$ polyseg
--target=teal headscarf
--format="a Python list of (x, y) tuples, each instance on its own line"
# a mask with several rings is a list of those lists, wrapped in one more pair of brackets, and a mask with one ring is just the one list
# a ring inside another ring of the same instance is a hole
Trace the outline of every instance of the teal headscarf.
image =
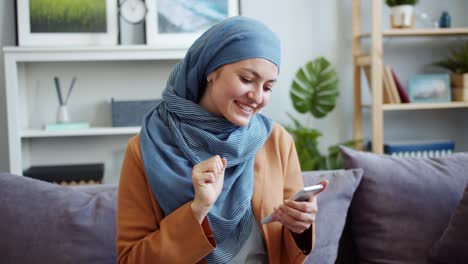
[(264, 144), (272, 130), (273, 122), (261, 114), (255, 114), (247, 126), (241, 127), (233, 124), (223, 117), (213, 115), (198, 104), (206, 85), (206, 79), (209, 73), (226, 64), (252, 58), (265, 58), (280, 68), (280, 42), (274, 33), (264, 24), (256, 20), (241, 16), (228, 19), (212, 27), (196, 40), (187, 53), (184, 59), (177, 64), (171, 73), (162, 96), (162, 102), (144, 118), (140, 135), (140, 142), (145, 171), (155, 197), (166, 216), (186, 203), (194, 199), (194, 191), (192, 183), (192, 170), (193, 166), (215, 155), (219, 155), (227, 159), (227, 168), (222, 192), (208, 214), (208, 219), (218, 247), (205, 258), (210, 263), (226, 263), (236, 255), (250, 234), (252, 215), (251, 200), (253, 191), (254, 163), (255, 154)]

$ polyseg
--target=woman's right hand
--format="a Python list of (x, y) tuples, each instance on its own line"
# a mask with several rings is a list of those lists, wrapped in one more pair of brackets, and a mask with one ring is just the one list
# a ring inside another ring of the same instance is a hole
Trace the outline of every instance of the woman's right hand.
[(201, 223), (208, 213), (208, 212), (217, 199), (222, 190), (224, 179), (224, 174), (227, 163), (226, 159), (216, 155), (194, 166), (192, 172), (192, 178), (195, 194), (191, 207), (199, 223)]

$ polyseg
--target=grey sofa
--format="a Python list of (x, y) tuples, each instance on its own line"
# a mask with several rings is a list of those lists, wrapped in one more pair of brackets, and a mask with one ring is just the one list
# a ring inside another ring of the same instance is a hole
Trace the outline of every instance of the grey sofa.
[[(468, 153), (442, 159), (404, 159), (343, 149), (347, 170), (314, 172), (303, 172), (305, 185), (311, 185), (323, 179), (330, 180), (329, 188), (318, 197), (319, 213), (316, 220), (316, 244), (313, 252), (307, 263), (327, 264), (334, 263), (468, 263), (468, 229), (465, 224), (468, 220), (468, 189), (464, 191), (468, 181)], [(0, 263), (116, 263), (115, 236), (115, 222), (117, 185), (103, 185), (79, 187), (65, 187), (10, 174), (0, 174)]]

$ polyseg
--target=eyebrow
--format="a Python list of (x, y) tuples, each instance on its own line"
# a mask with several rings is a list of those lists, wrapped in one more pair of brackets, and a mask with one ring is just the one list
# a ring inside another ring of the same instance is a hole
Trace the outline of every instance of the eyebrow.
[[(244, 68), (246, 67), (240, 69), (248, 71), (254, 75), (258, 78), (262, 79), (261, 75), (259, 73), (252, 69), (248, 68)], [(270, 79), (272, 80), (268, 80), (267, 82), (272, 82), (274, 83), (278, 80), (276, 79)]]

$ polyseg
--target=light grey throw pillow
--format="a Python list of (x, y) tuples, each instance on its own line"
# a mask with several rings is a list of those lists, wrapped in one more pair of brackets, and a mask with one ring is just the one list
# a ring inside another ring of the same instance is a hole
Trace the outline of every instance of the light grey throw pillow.
[(355, 193), (350, 209), (351, 225), (358, 252), (360, 263), (375, 263), (422, 264), (431, 263), (429, 256), (429, 251), (434, 242), (438, 240), (444, 231), (454, 210), (458, 204), (462, 196), (468, 180), (468, 153), (461, 153), (441, 158), (403, 158), (358, 151), (348, 148), (342, 147), (341, 151), (344, 159), (346, 168), (363, 168), (364, 174), (361, 182)]
[(309, 186), (317, 183), (322, 180), (328, 180), (329, 184), (326, 190), (317, 196), (317, 203), (319, 210), (317, 215), (315, 224), (316, 240), (314, 248), (311, 255), (306, 262), (309, 264), (334, 264), (337, 257), (339, 244), (345, 223), (347, 214), (353, 195), (361, 180), (363, 172), (361, 169), (354, 169), (352, 170), (320, 171), (315, 171), (303, 172), (304, 186)]
[(92, 187), (90, 194), (87, 187), (77, 188), (71, 188), (29, 178), (22, 176), (0, 173), (0, 263), (110, 263), (115, 263), (116, 259), (115, 239), (116, 221), (116, 186)]

